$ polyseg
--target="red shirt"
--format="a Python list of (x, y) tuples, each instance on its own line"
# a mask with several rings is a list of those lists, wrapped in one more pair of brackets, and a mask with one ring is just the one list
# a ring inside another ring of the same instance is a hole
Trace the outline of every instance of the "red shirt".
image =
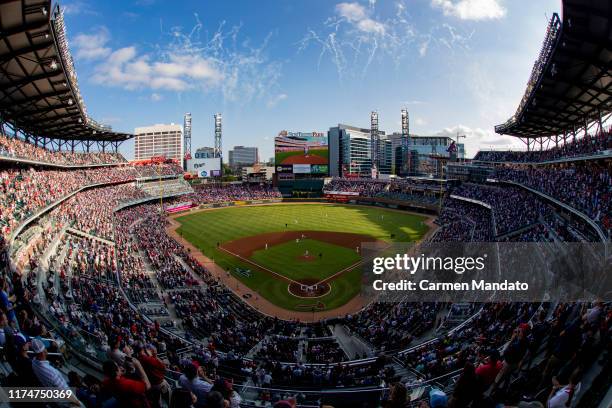
[(157, 358), (151, 356), (145, 355), (141, 355), (139, 359), (152, 385), (157, 385), (161, 383), (164, 379), (166, 368), (165, 364)]
[(496, 365), (494, 366), (489, 362), (485, 364), (482, 364), (476, 368), (475, 373), (478, 376), (482, 378), (486, 385), (491, 385), (494, 381), (497, 375), (501, 369), (503, 365), (501, 361), (497, 361)]
[(117, 399), (119, 406), (123, 407), (138, 408), (148, 408), (150, 407), (145, 395), (146, 389), (145, 383), (141, 381), (128, 379), (121, 376), (119, 379), (105, 379), (102, 384), (104, 390)]

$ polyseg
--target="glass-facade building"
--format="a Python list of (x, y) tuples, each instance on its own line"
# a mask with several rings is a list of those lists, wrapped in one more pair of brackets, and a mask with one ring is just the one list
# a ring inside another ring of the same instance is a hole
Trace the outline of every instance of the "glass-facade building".
[[(328, 132), (329, 145), (330, 171), (330, 176), (337, 177), (352, 175), (363, 177), (371, 177), (372, 173), (372, 162), (370, 129), (360, 128), (354, 126), (339, 124), (338, 126), (330, 128)], [(391, 141), (387, 139), (384, 131), (378, 131), (381, 139), (379, 157), (380, 157), (379, 174), (391, 174), (392, 166), (392, 156), (393, 154)]]
[(235, 146), (232, 150), (229, 151), (229, 165), (237, 167), (247, 165), (247, 166), (252, 165), (259, 162), (258, 148), (256, 147)]

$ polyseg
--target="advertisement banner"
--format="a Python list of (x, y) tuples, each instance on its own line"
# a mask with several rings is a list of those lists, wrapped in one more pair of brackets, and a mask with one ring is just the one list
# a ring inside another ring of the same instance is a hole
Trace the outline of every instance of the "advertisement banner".
[(311, 165), (309, 164), (294, 164), (293, 167), (293, 173), (296, 174), (310, 174), (311, 172)]
[(311, 165), (311, 173), (314, 174), (328, 174), (329, 170), (328, 171), (329, 167), (328, 165), (320, 165), (315, 164)]
[(293, 165), (277, 165), (276, 168), (276, 172), (279, 173), (292, 173), (293, 171)]
[(217, 157), (218, 158), (195, 158), (187, 160), (187, 169), (189, 172), (196, 173), (198, 177), (202, 178), (217, 177), (221, 176), (221, 158)]

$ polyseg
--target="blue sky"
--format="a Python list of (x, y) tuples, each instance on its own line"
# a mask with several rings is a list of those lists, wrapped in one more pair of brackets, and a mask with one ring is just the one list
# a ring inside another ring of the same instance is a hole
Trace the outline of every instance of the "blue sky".
[[(514, 114), (542, 42), (548, 18), (561, 8), (560, 0), (378, 0), (344, 1), (320, 0), (199, 1), (125, 0), (119, 1), (63, 0), (69, 42), (79, 78), (79, 85), (91, 116), (120, 130), (133, 132), (134, 127), (160, 123), (182, 123), (184, 112), (193, 113), (193, 148), (213, 144), (213, 113), (222, 112), (224, 123), (224, 153), (234, 145), (259, 146), (262, 159), (272, 157), (274, 136), (282, 129), (293, 131), (324, 131), (338, 123), (368, 127), (370, 110), (378, 110), (382, 130), (399, 132), (401, 107), (409, 109), (412, 133), (427, 135), (464, 133), (469, 156), (481, 148), (504, 148), (521, 145), (511, 138), (494, 135), (493, 127)], [(125, 142), (122, 150), (127, 157), (132, 158), (133, 142)]]

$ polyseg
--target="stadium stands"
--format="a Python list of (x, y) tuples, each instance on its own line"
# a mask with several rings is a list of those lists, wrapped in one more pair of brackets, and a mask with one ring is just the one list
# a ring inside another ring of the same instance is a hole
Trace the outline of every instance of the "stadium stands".
[[(298, 406), (311, 407), (329, 403), (335, 406), (403, 407), (443, 400), (446, 407), (482, 407), (538, 401), (557, 407), (571, 399), (573, 405), (596, 406), (609, 383), (612, 304), (596, 301), (591, 302), (450, 304), (427, 302), (370, 303), (357, 313), (313, 324), (282, 320), (261, 314), (222, 283), (166, 232), (167, 222), (161, 207), (187, 201), (204, 206), (240, 201), (282, 199), (279, 191), (270, 185), (214, 184), (189, 185), (181, 178), (182, 168), (174, 163), (127, 163), (118, 152), (56, 152), (13, 137), (0, 136), (0, 334), (2, 386), (72, 386), (85, 407), (166, 407), (189, 391), (196, 397), (195, 406), (261, 407), (294, 397)], [(610, 130), (595, 133), (548, 150), (521, 152), (480, 152), (476, 159), (485, 162), (511, 162), (495, 168), (495, 182), (445, 184), (438, 180), (416, 179), (403, 180), (333, 179), (323, 188), (326, 193), (349, 193), (393, 202), (423, 204), (439, 211), (430, 242), (548, 242), (554, 251), (560, 242), (600, 242), (589, 223), (550, 199), (555, 199), (593, 220), (610, 238), (611, 224)], [(563, 22), (554, 20), (516, 116), (500, 130), (526, 138), (532, 130), (541, 138), (548, 134), (528, 119), (538, 117), (527, 108), (557, 52), (560, 37), (577, 34)], [(97, 142), (114, 143), (129, 137), (100, 127), (81, 111), (70, 113), (64, 126), (76, 126), (72, 138), (90, 135), (93, 128), (101, 130)], [(73, 71), (57, 73), (70, 83), (73, 98), (82, 105)], [(574, 0), (565, 0), (566, 20), (576, 13)], [(50, 42), (50, 52), (65, 59), (67, 50)], [(24, 120), (29, 130), (41, 127), (34, 114)], [(39, 16), (42, 28), (52, 23)], [(9, 120), (16, 112), (5, 107)], [(559, 166), (550, 161), (568, 161)]]
[(80, 165), (92, 165), (111, 164), (126, 163), (125, 157), (118, 153), (111, 153), (95, 152), (85, 153), (62, 151), (54, 152), (44, 148), (36, 146), (15, 137), (11, 138), (4, 135), (0, 135), (0, 157), (5, 157), (17, 159), (21, 159), (43, 163), (75, 166)]
[(588, 158), (597, 158), (605, 154), (611, 154), (612, 144), (612, 130), (608, 129), (593, 135), (588, 135), (581, 138), (570, 140), (560, 146), (544, 150), (520, 151), (479, 151), (474, 158), (474, 161), (486, 162), (511, 163), (537, 163), (557, 161), (569, 161)]

